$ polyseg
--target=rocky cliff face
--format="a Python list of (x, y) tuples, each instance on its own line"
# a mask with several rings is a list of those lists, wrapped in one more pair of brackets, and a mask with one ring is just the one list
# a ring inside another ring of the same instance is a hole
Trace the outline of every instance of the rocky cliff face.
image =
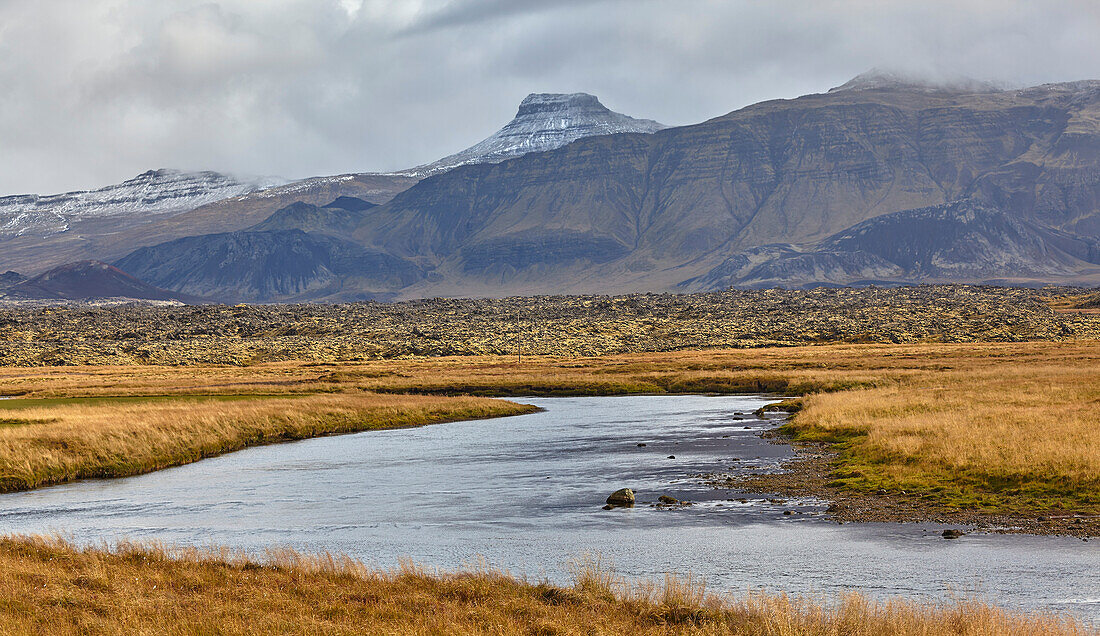
[(888, 214), (858, 224), (802, 251), (792, 246), (757, 248), (733, 255), (701, 277), (684, 282), (683, 288), (716, 290), (731, 287), (805, 286), (822, 283), (839, 284), (894, 283), (902, 281), (998, 280), (1008, 278), (1039, 280), (1055, 280), (1076, 276), (1081, 266), (1100, 265), (1100, 242), (1024, 222), (999, 209), (971, 198), (947, 204)]

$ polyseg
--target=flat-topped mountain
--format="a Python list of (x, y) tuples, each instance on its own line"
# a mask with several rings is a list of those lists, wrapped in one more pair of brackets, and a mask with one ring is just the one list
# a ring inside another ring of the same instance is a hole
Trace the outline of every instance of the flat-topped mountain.
[[(728, 287), (803, 286), (925, 282), (1100, 283), (1100, 82), (1082, 81), (1006, 91), (975, 82), (926, 82), (873, 72), (826, 93), (759, 103), (695, 125), (652, 131), (660, 125), (615, 115), (589, 95), (536, 95), (525, 100), (513, 122), (468, 153), (471, 162), (425, 178), (391, 175), (373, 183), (381, 187), (399, 177), (415, 184), (382, 200), (350, 194), (332, 177), (327, 190), (291, 184), (213, 204), (142, 227), (153, 231), (112, 243), (113, 251), (137, 241), (147, 246), (112, 261), (128, 273), (168, 290), (225, 300), (284, 301), (710, 290)], [(578, 134), (587, 135), (552, 150), (535, 151)], [(527, 154), (494, 162), (491, 158), (524, 150)], [(625, 121), (631, 132), (606, 128)], [(371, 175), (352, 176), (364, 187)]]
[(542, 152), (557, 149), (581, 138), (618, 133), (654, 133), (667, 127), (655, 121), (634, 118), (609, 110), (595, 96), (584, 93), (564, 94), (543, 93), (528, 95), (521, 103), (514, 119), (494, 134), (471, 147), (432, 163), (398, 173), (422, 178), (447, 171), (462, 165), (496, 163), (533, 152)]

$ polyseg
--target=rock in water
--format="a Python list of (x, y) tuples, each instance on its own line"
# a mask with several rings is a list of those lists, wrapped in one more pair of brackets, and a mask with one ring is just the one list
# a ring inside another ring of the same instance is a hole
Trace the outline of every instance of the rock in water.
[(941, 536), (945, 539), (956, 539), (961, 537), (965, 535), (965, 532), (955, 529), (947, 529), (943, 531)]
[(616, 491), (609, 496), (606, 501), (608, 506), (617, 507), (633, 507), (635, 503), (635, 496), (633, 491), (627, 487)]

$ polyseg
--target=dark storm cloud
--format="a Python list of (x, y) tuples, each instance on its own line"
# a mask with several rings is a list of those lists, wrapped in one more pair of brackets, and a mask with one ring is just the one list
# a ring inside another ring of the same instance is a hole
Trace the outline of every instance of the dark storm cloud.
[(107, 184), (159, 166), (293, 177), (402, 168), (436, 159), (479, 140), (507, 121), (526, 93), (589, 91), (616, 110), (673, 124), (693, 123), (760, 100), (824, 91), (871, 67), (891, 68), (926, 77), (972, 76), (1015, 85), (1100, 77), (1100, 9), (1093, 0), (1036, 3), (1029, 0), (929, 0), (924, 2), (701, 0), (279, 0), (0, 0), (0, 193), (49, 192)]

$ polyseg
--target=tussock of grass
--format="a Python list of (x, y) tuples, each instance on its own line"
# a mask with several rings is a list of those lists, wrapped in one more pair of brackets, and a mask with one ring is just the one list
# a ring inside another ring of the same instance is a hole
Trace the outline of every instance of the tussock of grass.
[(628, 584), (595, 561), (580, 562), (571, 588), (523, 581), (483, 566), (459, 573), (438, 573), (406, 563), (393, 572), (377, 571), (346, 557), (328, 554), (308, 555), (277, 549), (256, 561), (222, 550), (171, 549), (163, 546), (122, 543), (110, 548), (76, 548), (56, 538), (10, 537), (0, 541), (0, 631), (10, 633), (86, 634), (91, 633), (184, 633), (255, 634), (259, 633), (394, 634), (627, 634), (872, 635), (985, 634), (1080, 635), (1094, 633), (1069, 618), (1011, 613), (970, 599), (938, 605), (901, 601), (877, 602), (852, 594), (832, 604), (757, 592), (741, 598), (709, 594), (698, 580), (668, 577), (663, 584)]
[(6, 411), (20, 419), (5, 419), (0, 427), (0, 492), (23, 490), (80, 479), (128, 476), (191, 462), (254, 445), (335, 434), (532, 412), (532, 407), (488, 399), (354, 393), (227, 401), (203, 399), (68, 403)]

